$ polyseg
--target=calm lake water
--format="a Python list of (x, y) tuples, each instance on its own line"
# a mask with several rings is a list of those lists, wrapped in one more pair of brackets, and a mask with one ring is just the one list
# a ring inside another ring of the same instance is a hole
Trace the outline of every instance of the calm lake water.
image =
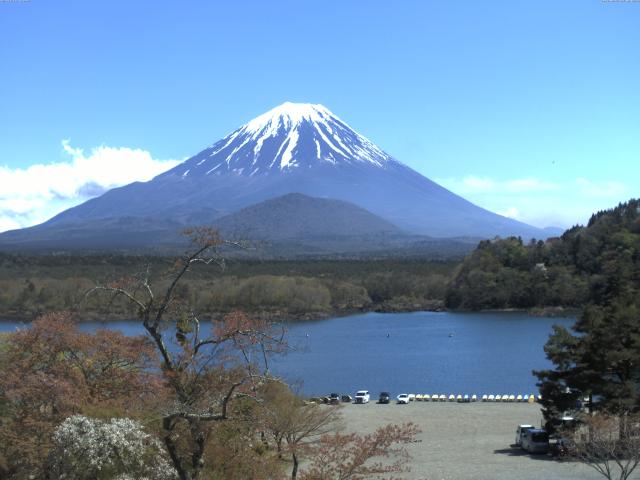
[[(527, 394), (537, 392), (531, 370), (549, 367), (543, 348), (554, 324), (570, 327), (574, 318), (540, 318), (521, 313), (478, 313), (414, 312), (416, 313), (382, 314), (372, 313), (315, 321), (286, 324), (292, 352), (271, 361), (271, 370), (291, 382), (302, 381), (302, 393), (309, 395), (325, 395), (331, 392), (352, 394), (359, 389), (369, 389), (374, 396), (381, 391), (437, 394)], [(144, 332), (139, 323), (131, 321), (105, 323), (97, 322), (84, 323), (80, 327), (87, 332), (106, 327), (131, 335)], [(20, 326), (18, 322), (0, 322), (0, 331), (11, 331)]]

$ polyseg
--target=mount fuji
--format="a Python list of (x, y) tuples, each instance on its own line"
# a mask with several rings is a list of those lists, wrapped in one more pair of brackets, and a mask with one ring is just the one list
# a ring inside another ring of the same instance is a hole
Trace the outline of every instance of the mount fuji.
[[(174, 232), (185, 226), (215, 224), (217, 220), (254, 204), (292, 193), (323, 199), (334, 199), (354, 204), (409, 234), (437, 237), (483, 237), (517, 235), (527, 238), (547, 238), (550, 232), (496, 214), (475, 205), (435, 183), (389, 155), (356, 131), (322, 105), (291, 103), (287, 102), (255, 118), (186, 161), (145, 183), (137, 182), (111, 190), (98, 197), (63, 212), (40, 225), (0, 235), (0, 246), (60, 244), (71, 237), (91, 248), (91, 238), (104, 237), (101, 232), (108, 231), (118, 238), (118, 245), (126, 246), (128, 237), (137, 244), (161, 232)], [(329, 208), (325, 213), (330, 218), (333, 212)]]

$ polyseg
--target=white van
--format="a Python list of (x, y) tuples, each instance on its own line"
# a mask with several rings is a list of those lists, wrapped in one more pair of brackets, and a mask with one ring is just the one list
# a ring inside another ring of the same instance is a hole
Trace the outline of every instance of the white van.
[(361, 404), (368, 403), (370, 400), (370, 395), (369, 391), (363, 390), (361, 390), (356, 393), (355, 398), (355, 403)]
[(549, 435), (544, 429), (529, 429), (524, 432), (521, 443), (522, 449), (529, 453), (547, 453), (549, 450)]

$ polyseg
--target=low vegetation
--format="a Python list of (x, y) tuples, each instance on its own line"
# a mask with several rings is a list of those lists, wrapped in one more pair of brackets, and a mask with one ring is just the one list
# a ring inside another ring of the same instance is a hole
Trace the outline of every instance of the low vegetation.
[[(238, 308), (268, 318), (289, 319), (315, 317), (363, 311), (394, 311), (441, 308), (447, 283), (457, 261), (401, 260), (339, 260), (274, 261), (228, 260), (223, 268), (208, 268), (198, 265), (180, 287), (180, 293), (201, 311), (218, 318)], [(46, 312), (68, 310), (79, 311), (86, 318), (132, 318), (136, 313), (128, 303), (117, 300), (109, 305), (95, 299), (85, 299), (84, 293), (96, 283), (107, 283), (114, 279), (148, 272), (155, 282), (166, 287), (169, 273), (173, 266), (173, 259), (161, 257), (144, 257), (117, 255), (71, 256), (63, 255), (31, 256), (0, 254), (0, 316), (31, 319)]]

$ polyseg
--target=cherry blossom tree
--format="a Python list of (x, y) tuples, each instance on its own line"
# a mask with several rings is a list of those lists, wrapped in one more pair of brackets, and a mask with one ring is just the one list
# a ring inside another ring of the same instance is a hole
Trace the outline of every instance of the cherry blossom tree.
[(379, 428), (373, 433), (367, 435), (347, 434), (324, 435), (317, 444), (311, 445), (309, 449), (310, 465), (306, 470), (302, 471), (300, 477), (304, 480), (365, 480), (373, 477), (378, 478), (385, 474), (398, 473), (408, 471), (407, 466), (409, 455), (406, 448), (408, 444), (415, 442), (415, 437), (421, 431), (411, 422), (399, 425), (389, 425)]
[(78, 331), (71, 315), (67, 313), (51, 313), (38, 318), (29, 328), (6, 335), (0, 340), (0, 476), (20, 478), (38, 473), (52, 446), (52, 432), (64, 419), (76, 413), (89, 411), (122, 414), (132, 413), (154, 402), (161, 394), (163, 386), (149, 369), (155, 364), (154, 351), (148, 339), (141, 337), (128, 337), (116, 331), (99, 331), (94, 336)]
[(66, 419), (54, 432), (54, 448), (50, 456), (51, 460), (47, 470), (47, 477), (52, 480), (74, 479), (79, 480), (112, 480), (116, 479), (155, 480), (177, 480), (176, 472), (168, 461), (163, 447), (157, 438), (145, 432), (141, 424), (134, 420), (126, 418), (115, 418), (105, 421), (76, 415)]
[(136, 307), (140, 321), (151, 339), (160, 359), (160, 371), (168, 393), (166, 404), (160, 413), (162, 418), (162, 438), (180, 480), (197, 480), (207, 468), (206, 448), (215, 423), (232, 419), (232, 403), (241, 398), (252, 398), (258, 401), (256, 390), (268, 376), (268, 356), (284, 349), (284, 330), (275, 330), (266, 321), (253, 319), (238, 311), (227, 315), (222, 322), (213, 322), (210, 328), (205, 329), (199, 315), (181, 295), (180, 282), (196, 265), (224, 265), (217, 249), (228, 243), (220, 239), (216, 230), (209, 228), (196, 228), (185, 232), (192, 240), (195, 249), (176, 262), (166, 277), (168, 287), (158, 290), (154, 284), (148, 269), (139, 275), (94, 287), (86, 295), (105, 292), (115, 297), (123, 297)]

